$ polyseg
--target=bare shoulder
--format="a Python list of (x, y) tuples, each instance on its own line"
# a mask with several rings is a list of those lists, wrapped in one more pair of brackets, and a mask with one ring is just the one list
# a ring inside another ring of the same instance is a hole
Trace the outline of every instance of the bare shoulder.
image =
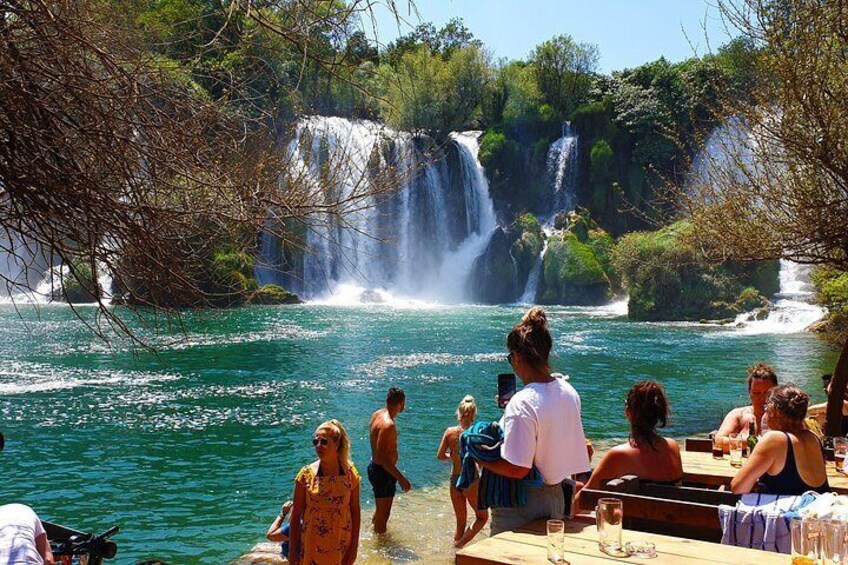
[(626, 456), (637, 450), (628, 443), (624, 443), (615, 446), (610, 449), (604, 457), (606, 459), (613, 461), (617, 461)]
[(786, 443), (785, 436), (783, 432), (771, 430), (766, 432), (760, 439), (757, 445), (759, 446), (761, 444), (767, 448), (772, 448)]

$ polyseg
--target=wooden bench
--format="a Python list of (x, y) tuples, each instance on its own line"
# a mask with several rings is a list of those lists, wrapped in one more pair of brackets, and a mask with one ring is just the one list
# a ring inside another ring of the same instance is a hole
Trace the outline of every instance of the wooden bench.
[(611, 497), (621, 499), (623, 503), (624, 513), (624, 527), (629, 529), (714, 542), (720, 541), (722, 535), (717, 507), (721, 504), (734, 505), (740, 497), (729, 492), (697, 488), (642, 483), (636, 476), (625, 477), (608, 481), (602, 490), (582, 489), (580, 496), (581, 508), (587, 510), (594, 509), (599, 499)]

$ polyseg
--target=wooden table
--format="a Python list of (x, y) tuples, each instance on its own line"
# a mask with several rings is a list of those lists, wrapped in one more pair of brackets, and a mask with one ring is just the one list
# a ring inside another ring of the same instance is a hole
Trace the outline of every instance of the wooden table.
[[(572, 565), (607, 565), (628, 563), (650, 565), (694, 565), (698, 564), (717, 565), (788, 565), (790, 557), (786, 555), (667, 536), (624, 530), (622, 538), (624, 543), (630, 540), (646, 540), (655, 543), (658, 557), (650, 559), (612, 557), (599, 550), (597, 528), (593, 525), (568, 522), (565, 558)], [(547, 565), (546, 537), (543, 532), (545, 522), (539, 521), (527, 528), (512, 532), (506, 532), (480, 541), (457, 552), (456, 565)]]
[[(711, 453), (694, 452), (681, 450), (681, 455), (683, 466), (683, 480), (687, 483), (696, 483), (713, 486), (729, 485), (738, 470), (730, 465), (729, 456), (725, 455), (723, 459), (714, 459)], [(848, 494), (848, 476), (835, 470), (833, 462), (826, 462), (828, 480), (831, 491), (841, 494)]]

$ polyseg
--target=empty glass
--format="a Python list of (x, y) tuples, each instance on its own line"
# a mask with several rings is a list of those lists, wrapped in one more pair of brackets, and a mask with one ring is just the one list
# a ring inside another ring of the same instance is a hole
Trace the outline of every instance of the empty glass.
[(837, 471), (843, 471), (843, 466), (846, 455), (848, 451), (848, 439), (844, 437), (833, 437), (834, 456), (835, 466)]
[(547, 521), (547, 557), (550, 562), (557, 564), (565, 562), (564, 554), (565, 538), (565, 523), (563, 520), (551, 519)]
[(601, 498), (598, 502), (596, 513), (597, 529), (598, 527), (600, 549), (608, 553), (620, 553), (622, 549), (623, 504), (620, 499), (612, 498)]
[(732, 467), (742, 467), (742, 452), (745, 441), (737, 434), (730, 434), (728, 441), (729, 445), (730, 463)]
[(821, 553), (823, 565), (842, 565), (845, 557), (845, 546), (846, 526), (845, 522), (838, 520), (827, 520), (821, 522)]
[(817, 565), (819, 553), (820, 531), (820, 521), (809, 519), (793, 518), (790, 523), (792, 565)]

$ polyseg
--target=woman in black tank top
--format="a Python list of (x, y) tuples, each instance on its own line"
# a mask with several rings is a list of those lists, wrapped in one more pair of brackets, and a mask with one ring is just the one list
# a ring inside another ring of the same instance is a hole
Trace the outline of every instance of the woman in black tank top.
[(756, 490), (773, 494), (799, 495), (807, 491), (825, 492), (829, 489), (823, 452), (817, 437), (803, 426), (810, 397), (792, 384), (774, 388), (770, 391), (767, 407), (768, 421), (773, 430), (764, 435), (751, 454), (748, 461), (730, 483), (734, 493), (747, 493)]

